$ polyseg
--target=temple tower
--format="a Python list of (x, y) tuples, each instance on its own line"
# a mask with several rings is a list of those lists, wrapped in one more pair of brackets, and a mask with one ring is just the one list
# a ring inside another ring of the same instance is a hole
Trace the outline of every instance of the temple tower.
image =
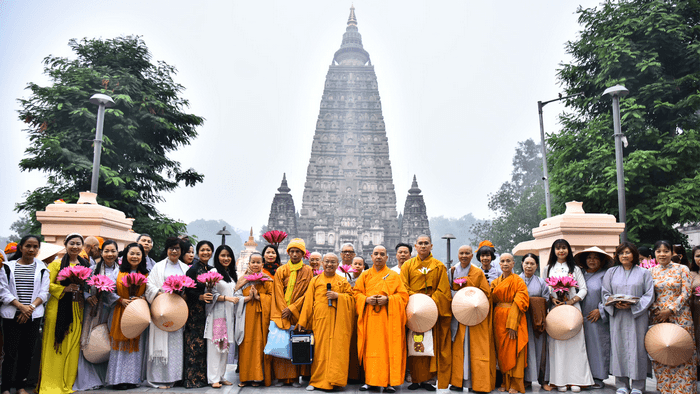
[(413, 245), (419, 236), (423, 234), (431, 235), (429, 225), (426, 207), (421, 191), (417, 183), (416, 177), (414, 174), (412, 185), (408, 192), (400, 225), (400, 237), (401, 241)]
[(288, 186), (285, 172), (282, 182), (273, 200), (268, 221), (268, 230), (277, 230), (286, 232), (288, 236), (286, 240), (279, 247), (281, 254), (281, 258), (286, 261), (286, 254), (282, 253), (286, 246), (288, 241), (298, 236), (297, 219), (295, 207), (292, 195), (288, 192), (292, 191)]
[[(368, 54), (363, 48), (361, 36), (358, 30), (354, 7), (352, 6), (340, 49), (335, 53), (327, 75), (311, 151), (298, 225), (298, 236), (304, 238), (308, 249), (324, 253), (339, 250), (341, 245), (346, 242), (354, 243), (357, 254), (368, 256), (375, 244), (384, 244), (390, 251), (399, 239), (396, 199), (392, 175), (388, 144), (375, 71)], [(271, 213), (269, 228), (280, 230), (279, 226), (273, 225)]]

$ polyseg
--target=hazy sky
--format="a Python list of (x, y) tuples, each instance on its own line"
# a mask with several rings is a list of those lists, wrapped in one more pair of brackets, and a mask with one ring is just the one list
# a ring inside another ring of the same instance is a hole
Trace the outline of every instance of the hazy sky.
[[(18, 98), (28, 96), (27, 82), (47, 84), (41, 60), (48, 55), (74, 56), (67, 45), (69, 38), (110, 38), (122, 35), (142, 35), (154, 58), (178, 67), (176, 81), (186, 87), (185, 96), (191, 102), (190, 112), (207, 118), (194, 143), (172, 155), (186, 168), (194, 168), (205, 175), (204, 183), (168, 194), (158, 208), (168, 216), (188, 222), (198, 219), (222, 219), (241, 229), (253, 226), (256, 232), (267, 222), (273, 196), (285, 171), (298, 211), (326, 74), (346, 27), (351, 1), (331, 0), (280, 1), (276, 0), (223, 1), (38, 1), (0, 0), (0, 133), (3, 143), (0, 179), (3, 193), (0, 199), (0, 235), (9, 235), (9, 225), (19, 217), (12, 209), (26, 191), (43, 185), (44, 174), (19, 172), (17, 165), (29, 141), (17, 116)], [(554, 99), (561, 90), (555, 75), (560, 63), (569, 59), (565, 52), (566, 41), (575, 39), (579, 30), (576, 9), (594, 7), (599, 1), (477, 1), (455, 0), (427, 1), (355, 0), (359, 31), (376, 71), (389, 144), (398, 208), (401, 212), (414, 173), (424, 196), (429, 216), (460, 217), (471, 212), (478, 218), (489, 218), (488, 199), (510, 175), (516, 142), (540, 136), (536, 101)], [(558, 130), (557, 115), (564, 107), (556, 102), (545, 107), (545, 128), (549, 133)]]

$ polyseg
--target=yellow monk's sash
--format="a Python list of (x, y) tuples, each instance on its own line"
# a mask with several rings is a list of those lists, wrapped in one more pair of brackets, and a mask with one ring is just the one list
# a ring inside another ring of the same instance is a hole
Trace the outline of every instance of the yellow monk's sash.
[(285, 293), (285, 301), (287, 305), (290, 305), (292, 300), (292, 294), (294, 290), (294, 287), (296, 283), (297, 275), (297, 271), (301, 269), (304, 265), (302, 261), (294, 265), (291, 261), (287, 263), (290, 268), (290, 275), (289, 279)]

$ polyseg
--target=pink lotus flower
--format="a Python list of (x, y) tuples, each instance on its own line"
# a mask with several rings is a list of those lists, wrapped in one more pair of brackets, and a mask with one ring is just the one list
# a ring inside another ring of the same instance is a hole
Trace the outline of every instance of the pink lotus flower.
[(342, 264), (338, 267), (340, 271), (346, 274), (353, 273), (357, 272), (356, 271), (352, 266), (353, 265), (346, 264)]
[(454, 279), (454, 281), (453, 282), (461, 286), (462, 286), (466, 283), (467, 279), (466, 277), (459, 277), (461, 278)]
[(305, 254), (303, 258), (307, 260), (310, 258), (310, 254), (311, 254), (309, 250), (308, 249), (305, 253)]
[(68, 279), (75, 283), (83, 282), (87, 279), (92, 275), (92, 271), (90, 268), (80, 265), (73, 266), (69, 266), (64, 268), (58, 273), (57, 280), (62, 281)]
[(122, 285), (128, 288), (132, 286), (137, 287), (141, 286), (143, 284), (147, 283), (147, 277), (142, 274), (137, 272), (133, 272), (125, 275), (122, 279)]
[(268, 276), (263, 273), (253, 273), (255, 274), (250, 274), (246, 276), (245, 277), (246, 281), (251, 282), (262, 282), (270, 280)]
[(194, 288), (196, 285), (195, 281), (185, 275), (170, 275), (164, 282), (162, 286), (162, 290), (167, 293), (181, 293), (186, 288)]
[(658, 265), (658, 263), (654, 260), (656, 259), (643, 259), (641, 263), (640, 264), (641, 267), (650, 270), (654, 267)]
[(110, 278), (105, 275), (95, 275), (85, 282), (91, 286), (95, 287), (99, 292), (110, 292), (114, 291), (116, 283)]
[(197, 281), (201, 283), (203, 283), (207, 285), (207, 287), (216, 285), (219, 281), (223, 279), (223, 276), (216, 272), (210, 271), (205, 273), (204, 273), (197, 276)]
[(288, 235), (287, 233), (283, 231), (274, 230), (266, 232), (267, 233), (263, 234), (263, 238), (271, 244), (279, 245)]
[(319, 275), (325, 271), (323, 269), (319, 269), (317, 270), (313, 270), (314, 275)]
[(694, 295), (700, 297), (700, 286), (696, 286), (698, 287), (695, 287), (694, 291)]
[(568, 275), (570, 276), (552, 277), (546, 278), (545, 280), (548, 285), (552, 287), (553, 291), (556, 293), (566, 293), (572, 288), (578, 288), (578, 282), (574, 279), (572, 275)]

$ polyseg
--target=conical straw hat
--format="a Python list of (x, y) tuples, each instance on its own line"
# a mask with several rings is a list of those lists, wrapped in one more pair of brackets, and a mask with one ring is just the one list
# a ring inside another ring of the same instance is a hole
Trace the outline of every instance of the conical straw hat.
[(154, 325), (162, 330), (170, 332), (176, 331), (183, 327), (188, 317), (188, 308), (186, 303), (181, 296), (167, 293), (163, 293), (155, 298), (151, 306), (151, 317)]
[(547, 314), (546, 321), (546, 330), (549, 336), (557, 340), (567, 340), (575, 336), (581, 330), (583, 323), (583, 317), (581, 313), (576, 307), (568, 305), (562, 305), (554, 308)]
[(406, 326), (414, 332), (421, 333), (431, 330), (437, 321), (438, 315), (438, 310), (434, 301), (427, 295), (418, 293), (410, 296), (406, 309), (406, 313), (407, 321)]
[(467, 326), (474, 326), (480, 324), (487, 316), (489, 312), (489, 303), (487, 297), (480, 289), (471, 286), (463, 288), (456, 293), (452, 301), (452, 313), (459, 322)]
[(89, 343), (82, 348), (84, 358), (91, 363), (98, 364), (108, 361), (111, 349), (111, 345), (109, 333), (109, 329), (106, 324), (99, 324), (93, 328), (89, 335)]
[(689, 360), (693, 353), (695, 345), (691, 336), (688, 332), (676, 324), (670, 323), (661, 323), (651, 326), (645, 335), (645, 347), (650, 357), (654, 360), (662, 364), (674, 367), (684, 363)]
[(135, 299), (126, 307), (123, 313), (121, 321), (121, 329), (124, 336), (130, 339), (133, 339), (139, 336), (149, 325), (151, 321), (151, 316), (148, 303), (142, 299)]
[(587, 262), (579, 260), (585, 253), (586, 257), (588, 253), (593, 252), (598, 253), (601, 257), (601, 266), (603, 267), (607, 266), (611, 266), (614, 258), (598, 247), (595, 246), (588, 248), (575, 254), (574, 259), (576, 264), (585, 267)]

